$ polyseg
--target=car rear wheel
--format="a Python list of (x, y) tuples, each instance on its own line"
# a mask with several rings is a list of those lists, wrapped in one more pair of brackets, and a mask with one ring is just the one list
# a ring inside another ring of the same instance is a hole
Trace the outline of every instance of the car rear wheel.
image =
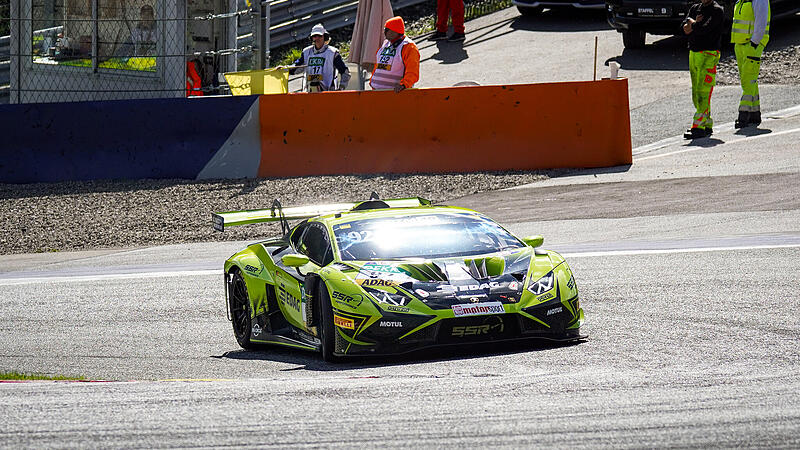
[(320, 327), (322, 333), (321, 340), (322, 355), (324, 360), (328, 362), (335, 362), (339, 359), (334, 354), (335, 343), (336, 341), (335, 336), (336, 330), (333, 323), (333, 315), (330, 297), (328, 290), (324, 282), (320, 282), (317, 288), (319, 301), (321, 326)]
[(231, 314), (231, 318), (234, 334), (237, 341), (240, 346), (245, 349), (252, 349), (256, 346), (250, 341), (252, 328), (250, 299), (247, 291), (247, 287), (244, 279), (239, 271), (236, 270), (232, 272), (232, 278), (229, 285), (229, 306)]
[(627, 49), (639, 49), (644, 48), (646, 40), (646, 32), (642, 30), (631, 29), (629, 30), (624, 30), (622, 33), (624, 47)]
[(518, 6), (517, 7), (522, 16), (529, 17), (537, 16), (542, 13), (543, 9), (544, 8), (540, 6), (536, 7)]

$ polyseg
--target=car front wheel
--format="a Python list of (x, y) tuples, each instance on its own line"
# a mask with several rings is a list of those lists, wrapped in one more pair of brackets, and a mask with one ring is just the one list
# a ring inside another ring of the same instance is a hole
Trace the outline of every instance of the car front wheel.
[(333, 321), (333, 312), (329, 292), (323, 281), (318, 284), (318, 294), (320, 311), (321, 329), (322, 333), (321, 340), (322, 355), (324, 360), (328, 362), (335, 362), (339, 359), (334, 354), (335, 343), (336, 341), (335, 336), (336, 330)]
[(644, 48), (646, 39), (646, 33), (642, 30), (631, 29), (629, 30), (624, 30), (622, 33), (624, 47), (627, 49), (639, 49)]
[(530, 17), (537, 16), (542, 13), (543, 9), (544, 8), (540, 6), (536, 7), (518, 6), (517, 7), (522, 16), (526, 17)]

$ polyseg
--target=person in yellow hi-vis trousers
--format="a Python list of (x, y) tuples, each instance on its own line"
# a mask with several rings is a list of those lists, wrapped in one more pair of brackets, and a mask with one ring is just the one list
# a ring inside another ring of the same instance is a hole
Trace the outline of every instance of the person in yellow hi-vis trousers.
[(739, 106), (739, 114), (735, 124), (735, 128), (744, 128), (752, 125), (757, 127), (761, 122), (760, 101), (758, 85), (758, 79), (763, 51), (769, 40), (770, 19), (771, 15), (769, 0), (738, 0), (734, 7), (734, 13), (731, 34), (731, 40), (735, 45), (735, 52), (743, 94)]
[(701, 3), (692, 5), (683, 24), (684, 33), (688, 36), (689, 46), (689, 64), (692, 86), (692, 98), (695, 108), (695, 112), (691, 128), (686, 131), (683, 138), (694, 139), (710, 136), (713, 132), (713, 121), (711, 117), (710, 106), (712, 92), (716, 82), (717, 64), (720, 58), (721, 38), (723, 28), (724, 10), (715, 0), (702, 0)]

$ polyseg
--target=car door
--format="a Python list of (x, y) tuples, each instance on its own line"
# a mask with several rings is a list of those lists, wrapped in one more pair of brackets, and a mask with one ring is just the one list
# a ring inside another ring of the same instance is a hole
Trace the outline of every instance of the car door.
[(297, 227), (290, 236), (291, 249), (287, 249), (288, 252), (296, 252), (308, 256), (310, 260), (308, 264), (296, 268), (284, 266), (278, 257), (276, 263), (277, 267), (275, 281), (275, 288), (279, 307), (289, 322), (296, 327), (309, 331), (307, 320), (309, 316), (307, 309), (311, 307), (304, 286), (305, 276), (310, 272), (314, 272), (332, 259), (332, 250), (330, 246), (330, 240), (324, 225), (316, 222), (307, 222)]

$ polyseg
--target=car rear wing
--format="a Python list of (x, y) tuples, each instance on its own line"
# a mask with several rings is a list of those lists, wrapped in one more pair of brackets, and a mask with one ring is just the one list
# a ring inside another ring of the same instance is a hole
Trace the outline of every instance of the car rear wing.
[(284, 234), (288, 231), (288, 224), (284, 225), (288, 220), (297, 220), (359, 209), (372, 209), (386, 207), (394, 208), (415, 207), (431, 205), (431, 201), (419, 197), (379, 200), (375, 194), (371, 199), (366, 201), (349, 203), (340, 203), (308, 206), (283, 208), (278, 200), (273, 201), (272, 207), (268, 209), (248, 210), (212, 213), (212, 220), (213, 228), (218, 231), (224, 231), (225, 227), (268, 222), (281, 221)]

